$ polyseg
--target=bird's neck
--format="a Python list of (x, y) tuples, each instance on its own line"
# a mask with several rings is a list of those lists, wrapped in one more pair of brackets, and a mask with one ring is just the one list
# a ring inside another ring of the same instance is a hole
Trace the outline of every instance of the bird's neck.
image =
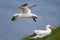
[(50, 28), (46, 28), (46, 30), (50, 30), (51, 32), (51, 29)]

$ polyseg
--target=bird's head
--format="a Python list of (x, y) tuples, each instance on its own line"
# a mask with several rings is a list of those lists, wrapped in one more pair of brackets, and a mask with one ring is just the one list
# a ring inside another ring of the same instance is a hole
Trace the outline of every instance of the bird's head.
[(46, 25), (46, 30), (51, 29), (51, 25)]
[(18, 16), (19, 18), (19, 14), (14, 14), (11, 20), (11, 21), (15, 21)]

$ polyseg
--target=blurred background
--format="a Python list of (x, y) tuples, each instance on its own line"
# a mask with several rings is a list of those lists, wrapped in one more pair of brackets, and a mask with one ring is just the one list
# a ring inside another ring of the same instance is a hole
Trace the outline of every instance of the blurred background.
[[(20, 39), (28, 35), (32, 34), (35, 29), (45, 29), (45, 25), (49, 24), (53, 26), (57, 26), (60, 25), (60, 0), (0, 0), (0, 40), (22, 40)], [(42, 17), (42, 18), (37, 20), (37, 22), (35, 22), (31, 19), (25, 18), (19, 18), (15, 21), (11, 21), (11, 19), (13, 15), (13, 14), (17, 13), (21, 13), (22, 12), (19, 8), (20, 5), (23, 4), (26, 3), (30, 4), (28, 6), (35, 4), (38, 6), (32, 8), (31, 10), (33, 11), (31, 12), (37, 15)]]

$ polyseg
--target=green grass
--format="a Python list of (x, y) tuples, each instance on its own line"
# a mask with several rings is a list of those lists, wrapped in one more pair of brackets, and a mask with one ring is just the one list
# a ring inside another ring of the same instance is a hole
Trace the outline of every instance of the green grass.
[(42, 39), (40, 38), (33, 39), (31, 35), (28, 36), (23, 38), (22, 40), (60, 40), (60, 27), (59, 25), (56, 29), (52, 29), (52, 33), (47, 37)]

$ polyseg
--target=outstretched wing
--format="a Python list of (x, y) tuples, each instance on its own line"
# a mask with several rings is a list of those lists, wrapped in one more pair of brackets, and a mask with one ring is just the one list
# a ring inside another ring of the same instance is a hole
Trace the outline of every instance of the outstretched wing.
[(38, 5), (35, 4), (34, 5), (27, 7), (30, 9)]
[(27, 6), (29, 4), (27, 3), (24, 4), (20, 6)]
[(31, 10), (27, 7), (28, 3), (26, 3), (22, 5), (18, 8), (20, 9), (24, 12), (22, 13), (28, 14), (26, 13), (31, 13)]
[(22, 5), (18, 8), (20, 9), (24, 12), (22, 13), (31, 13), (31, 10), (30, 9), (36, 6), (35, 4), (31, 6), (27, 7), (28, 3), (26, 3)]

